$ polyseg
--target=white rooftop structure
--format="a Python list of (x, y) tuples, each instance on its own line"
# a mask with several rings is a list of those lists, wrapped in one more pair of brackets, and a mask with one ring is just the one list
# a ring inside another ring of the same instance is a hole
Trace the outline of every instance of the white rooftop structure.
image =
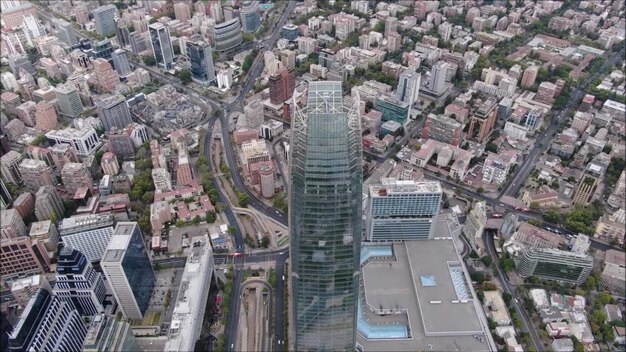
[(202, 236), (192, 238), (191, 252), (185, 266), (167, 338), (164, 351), (192, 351), (201, 334), (209, 289), (214, 269), (214, 261), (211, 246), (208, 236)]
[(377, 193), (379, 189), (386, 189), (387, 194), (401, 193), (405, 193), (409, 192), (414, 193), (441, 193), (442, 189), (439, 182), (419, 182), (412, 180), (399, 180), (395, 178), (381, 178), (381, 185), (375, 185), (371, 186), (371, 193)]

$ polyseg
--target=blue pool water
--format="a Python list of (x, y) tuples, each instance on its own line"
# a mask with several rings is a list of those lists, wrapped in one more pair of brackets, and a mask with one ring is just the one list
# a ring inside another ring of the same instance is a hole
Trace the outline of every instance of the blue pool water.
[(392, 250), (391, 246), (362, 246), (361, 248), (360, 263), (362, 264), (366, 261), (371, 257), (389, 256), (388, 257), (392, 256)]
[(268, 9), (274, 8), (272, 7), (275, 5), (271, 4), (260, 4), (259, 7), (259, 9), (263, 10)]

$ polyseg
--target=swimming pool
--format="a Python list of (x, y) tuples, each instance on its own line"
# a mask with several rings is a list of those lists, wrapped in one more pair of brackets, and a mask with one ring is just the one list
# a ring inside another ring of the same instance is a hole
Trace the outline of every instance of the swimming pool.
[(361, 248), (360, 263), (362, 264), (366, 261), (371, 257), (379, 257), (383, 256), (390, 257), (392, 256), (392, 250), (391, 246), (362, 246)]

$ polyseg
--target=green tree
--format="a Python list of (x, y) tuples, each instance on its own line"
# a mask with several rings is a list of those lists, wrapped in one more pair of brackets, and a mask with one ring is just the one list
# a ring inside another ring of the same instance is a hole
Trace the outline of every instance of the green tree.
[(486, 267), (490, 267), (492, 264), (493, 260), (491, 256), (483, 256), (481, 259), (481, 260)]
[(248, 203), (249, 199), (247, 194), (245, 193), (236, 191), (236, 193), (238, 201), (240, 207), (246, 208), (248, 205)]
[(144, 204), (149, 204), (153, 202), (154, 198), (154, 193), (151, 191), (150, 191), (143, 194), (141, 199)]
[(205, 221), (208, 223), (214, 223), (216, 220), (216, 214), (217, 213), (210, 211), (206, 213), (205, 217)]
[(177, 77), (180, 79), (181, 83), (185, 85), (189, 84), (192, 80), (192, 75), (190, 70), (186, 69), (182, 70), (177, 73)]
[(596, 281), (594, 276), (593, 275), (589, 275), (585, 281), (581, 286), (582, 289), (586, 291), (596, 290)]
[(513, 259), (506, 257), (504, 257), (500, 259), (500, 265), (505, 272), (509, 272), (510, 271), (515, 267), (515, 263)]
[(229, 225), (227, 228), (227, 232), (232, 235), (233, 234), (235, 233), (236, 229), (235, 227)]
[(505, 291), (502, 295), (503, 300), (507, 306), (510, 306), (512, 298), (512, 295), (510, 293), (506, 292)]
[(538, 202), (531, 202), (529, 206), (530, 208), (531, 209), (536, 210), (540, 209), (540, 206)]
[(156, 65), (156, 59), (151, 55), (145, 55), (141, 57), (143, 62), (146, 66), (152, 66)]
[(192, 220), (192, 224), (194, 225), (198, 225), (199, 224), (201, 219), (200, 220), (200, 216), (196, 215)]
[(498, 147), (496, 144), (492, 143), (488, 143), (485, 148), (485, 151), (495, 153), (497, 153), (499, 148)]
[(268, 248), (270, 243), (270, 239), (268, 235), (264, 235), (261, 240), (260, 243), (260, 247), (264, 248)]
[(604, 305), (608, 304), (612, 302), (612, 298), (611, 295), (605, 292), (599, 292), (596, 297), (596, 300), (599, 304)]
[(184, 227), (186, 225), (185, 221), (181, 220), (183, 219), (177, 219), (175, 223), (176, 227)]
[(543, 219), (548, 222), (556, 224), (559, 224), (561, 220), (561, 215), (555, 211), (553, 210), (546, 210), (542, 215)]

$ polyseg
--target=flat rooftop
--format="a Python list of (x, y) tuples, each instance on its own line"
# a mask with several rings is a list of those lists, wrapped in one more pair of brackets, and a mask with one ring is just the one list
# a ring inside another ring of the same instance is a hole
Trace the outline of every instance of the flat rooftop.
[(185, 266), (167, 338), (164, 351), (193, 351), (196, 341), (200, 338), (211, 279), (213, 274), (214, 264), (210, 242), (208, 236), (194, 237), (189, 256)]
[[(370, 246), (369, 252), (377, 253), (366, 259), (362, 268), (363, 286), (361, 292), (365, 298), (362, 303), (363, 319), (371, 326), (408, 325), (408, 338), (367, 339), (361, 333), (357, 333), (357, 341), (365, 351), (490, 351), (486, 334), (486, 319), (479, 302), (475, 297), (470, 287), (470, 280), (458, 254), (446, 221), (438, 220), (435, 239), (431, 240), (398, 242), (386, 245), (392, 248), (393, 254), (389, 257), (385, 257), (373, 248), (385, 246)], [(376, 313), (382, 311), (384, 315)]]

